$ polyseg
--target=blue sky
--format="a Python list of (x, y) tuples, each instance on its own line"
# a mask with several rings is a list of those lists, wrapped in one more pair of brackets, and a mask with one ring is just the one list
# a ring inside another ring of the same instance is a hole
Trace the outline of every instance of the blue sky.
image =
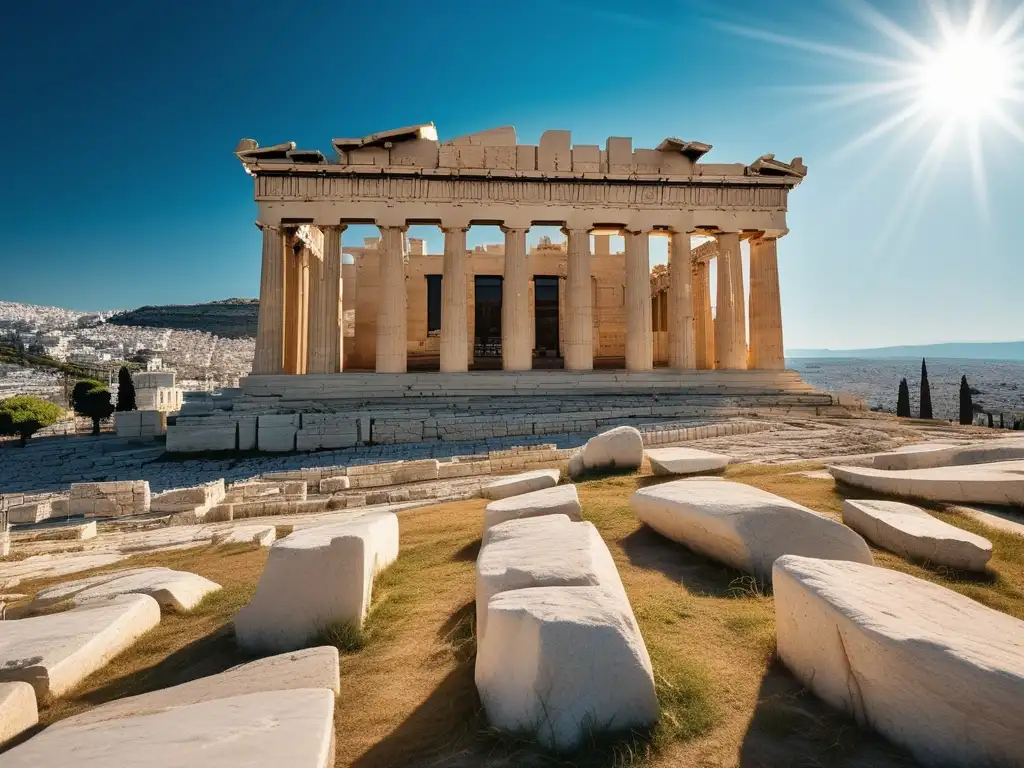
[[(338, 2), (181, 1), (177, 3), (95, 2), (32, 2), (7, 11), (0, 35), (4, 109), (0, 137), (9, 164), (0, 193), (0, 299), (92, 309), (258, 295), (260, 248), (250, 181), (231, 152), (239, 138), (251, 137), (265, 145), (287, 140), (328, 151), (331, 139), (433, 120), (442, 139), (503, 124), (515, 124), (521, 143), (535, 143), (545, 128), (571, 129), (575, 143), (603, 144), (608, 135), (632, 136), (636, 147), (653, 147), (667, 134), (712, 143), (710, 162), (749, 162), (768, 151), (785, 160), (803, 155), (810, 175), (790, 197), (790, 233), (779, 245), (786, 347), (850, 347), (966, 340), (1009, 340), (1024, 337), (1024, 267), (1019, 230), (1024, 143), (983, 120), (986, 204), (979, 203), (966, 142), (958, 136), (926, 165), (926, 179), (907, 185), (937, 129), (937, 118), (887, 153), (885, 139), (844, 155), (839, 151), (899, 108), (888, 96), (825, 109), (826, 87), (893, 77), (867, 60), (829, 56), (819, 46), (841, 46), (871, 55), (907, 57), (907, 50), (866, 21), (861, 0), (679, 0), (672, 2), (573, 0), (361, 4)], [(893, 20), (926, 43), (938, 39), (935, 26), (921, 0), (873, 0)], [(993, 19), (1002, 19), (1014, 9), (1008, 2), (990, 1)], [(496, 239), (494, 231), (471, 231), (471, 242)], [(799, 38), (812, 45), (786, 46), (771, 35)], [(368, 232), (349, 230), (344, 244), (357, 244)], [(1019, 121), (1020, 104), (1008, 108)]]

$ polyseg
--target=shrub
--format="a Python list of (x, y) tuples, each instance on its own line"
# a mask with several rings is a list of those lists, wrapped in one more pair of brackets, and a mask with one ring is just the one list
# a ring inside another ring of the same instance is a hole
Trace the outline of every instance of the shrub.
[(76, 383), (71, 395), (71, 404), (77, 415), (92, 419), (93, 425), (92, 435), (98, 435), (100, 431), (100, 422), (110, 417), (114, 411), (110, 393), (105, 384), (95, 380), (85, 379)]
[(52, 425), (61, 419), (64, 413), (62, 408), (56, 404), (34, 396), (22, 395), (0, 400), (0, 434), (18, 435), (23, 447), (32, 435), (44, 427)]

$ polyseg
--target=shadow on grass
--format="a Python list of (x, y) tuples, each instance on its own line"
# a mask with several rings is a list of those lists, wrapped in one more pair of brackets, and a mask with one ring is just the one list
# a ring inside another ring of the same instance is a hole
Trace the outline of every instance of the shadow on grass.
[(464, 546), (454, 553), (452, 560), (460, 562), (475, 562), (479, 554), (482, 542), (483, 541), (479, 538), (474, 541)]
[(448, 645), (459, 663), (475, 659), (476, 651), (475, 625), (476, 621), (476, 604), (474, 600), (466, 603), (448, 617), (438, 630), (438, 637)]
[[(479, 699), (474, 681), (474, 653), (461, 658), (456, 666), (406, 720), (352, 763), (357, 768), (389, 768), (393, 766), (432, 763), (431, 757), (460, 755), (472, 745), (473, 739), (483, 726)], [(465, 765), (479, 764), (468, 760)]]
[(731, 597), (744, 596), (753, 591), (762, 592), (766, 591), (765, 585), (749, 583), (752, 578), (739, 571), (716, 562), (660, 535), (648, 526), (644, 525), (618, 542), (633, 565), (640, 568), (659, 571), (674, 582), (684, 585), (691, 593), (716, 597)]
[(175, 651), (155, 665), (114, 680), (81, 696), (81, 700), (93, 706), (123, 697), (132, 696), (178, 685), (200, 678), (223, 672), (232, 667), (257, 658), (240, 651), (235, 640), (233, 626), (227, 625)]
[(762, 680), (754, 713), (740, 746), (739, 761), (740, 768), (765, 768), (787, 765), (845, 767), (900, 768), (919, 765), (909, 754), (870, 731), (861, 729), (853, 719), (823, 703), (807, 690), (776, 660), (767, 667)]

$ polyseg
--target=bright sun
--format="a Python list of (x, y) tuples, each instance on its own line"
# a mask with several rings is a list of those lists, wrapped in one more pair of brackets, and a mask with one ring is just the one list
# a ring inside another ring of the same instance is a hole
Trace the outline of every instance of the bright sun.
[(1010, 50), (994, 39), (986, 39), (977, 33), (963, 32), (945, 41), (943, 45), (925, 54), (918, 73), (919, 98), (926, 109), (941, 117), (974, 121), (990, 115), (1013, 94), (1014, 62)]
[[(913, 171), (906, 178), (903, 193), (893, 208), (887, 235), (895, 226), (907, 230), (908, 216), (926, 197), (920, 193), (934, 182), (951, 155), (967, 157), (972, 183), (981, 214), (988, 212), (984, 145), (1002, 132), (1024, 144), (1021, 113), (1024, 102), (1024, 0), (924, 0), (923, 6), (933, 29), (918, 37), (879, 10), (893, 0), (838, 0), (876, 33), (867, 49), (852, 48), (812, 39), (794, 37), (753, 27), (724, 23), (717, 25), (733, 33), (806, 52), (818, 60), (826, 56), (836, 63), (853, 66), (845, 82), (795, 87), (814, 96), (807, 109), (859, 110), (882, 115), (876, 124), (865, 125), (828, 159), (836, 166), (855, 158), (865, 183), (884, 174), (892, 161), (918, 146), (921, 154)], [(1017, 7), (1008, 13), (1003, 10), (1012, 1)]]

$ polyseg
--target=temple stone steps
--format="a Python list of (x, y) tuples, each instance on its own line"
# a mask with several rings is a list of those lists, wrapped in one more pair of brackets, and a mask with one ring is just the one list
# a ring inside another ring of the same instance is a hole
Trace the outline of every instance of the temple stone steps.
[(646, 372), (604, 371), (575, 372), (560, 370), (521, 372), (413, 373), (399, 374), (350, 373), (329, 375), (277, 376), (250, 376), (242, 381), (243, 393), (253, 396), (276, 396), (285, 399), (376, 399), (380, 398), (467, 395), (537, 396), (556, 393), (625, 395), (679, 392), (683, 390), (696, 394), (743, 394), (812, 393), (813, 389), (793, 371), (680, 371), (660, 370)]

